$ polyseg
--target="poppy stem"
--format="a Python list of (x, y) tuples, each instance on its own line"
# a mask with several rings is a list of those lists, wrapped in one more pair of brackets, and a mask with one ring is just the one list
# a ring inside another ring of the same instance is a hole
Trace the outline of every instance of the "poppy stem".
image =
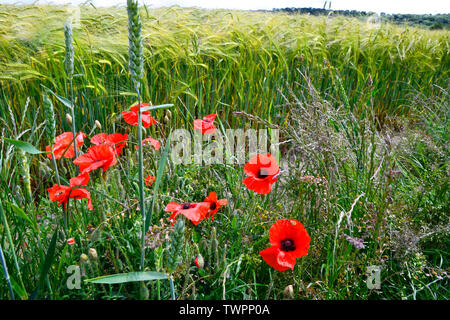
[[(63, 205), (63, 215), (64, 229), (64, 233), (66, 237), (67, 238), (68, 238), (68, 234), (67, 231), (68, 227), (67, 220), (67, 210)], [(67, 204), (68, 206), (68, 201)]]
[(55, 171), (56, 178), (58, 186), (59, 185), (61, 185), (60, 180), (59, 174), (56, 161), (53, 150), (53, 144), (50, 145), (51, 148), (52, 160)]

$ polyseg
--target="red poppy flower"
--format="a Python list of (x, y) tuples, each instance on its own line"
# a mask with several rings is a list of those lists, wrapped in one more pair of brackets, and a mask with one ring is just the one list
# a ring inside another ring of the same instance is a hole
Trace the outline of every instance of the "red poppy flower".
[(126, 144), (128, 139), (128, 134), (123, 134), (116, 133), (108, 135), (105, 133), (100, 133), (91, 138), (91, 143), (95, 145), (106, 144), (110, 146), (115, 148), (117, 155), (119, 155)]
[(102, 168), (104, 172), (111, 166), (117, 164), (117, 159), (115, 154), (115, 150), (110, 146), (106, 144), (102, 144), (98, 145), (95, 145), (89, 148), (87, 153), (80, 156), (73, 161), (74, 164), (78, 165), (81, 173), (87, 173), (99, 168)]
[(156, 177), (148, 175), (145, 180), (145, 185), (149, 186), (154, 182), (156, 181)]
[(203, 119), (198, 119), (194, 120), (193, 124), (195, 130), (199, 130), (202, 131), (202, 134), (211, 134), (215, 132), (215, 127), (213, 122), (218, 114), (214, 114), (216, 113), (205, 116)]
[(207, 217), (211, 216), (212, 221), (214, 221), (214, 215), (217, 213), (221, 206), (225, 205), (229, 202), (227, 201), (229, 200), (225, 199), (218, 200), (215, 192), (210, 192), (208, 196), (208, 197), (205, 198), (204, 202), (208, 203), (210, 207), (209, 206), (210, 210), (207, 216)]
[[(141, 108), (149, 106), (149, 104), (147, 103), (141, 103), (140, 108), (139, 108), (137, 104), (131, 107), (129, 111), (123, 111), (122, 114), (124, 118), (125, 121), (129, 124), (133, 126), (138, 126), (138, 113), (139, 109)], [(150, 111), (142, 111), (141, 114), (142, 123), (143, 127), (147, 128), (156, 123), (156, 120), (152, 117), (150, 115)]]
[(167, 204), (164, 210), (167, 212), (172, 212), (171, 217), (170, 215), (171, 224), (174, 225), (175, 221), (179, 214), (183, 215), (189, 220), (196, 225), (203, 219), (204, 219), (206, 214), (207, 214), (210, 207), (208, 203), (204, 202), (196, 203), (186, 203), (180, 204), (173, 202)]
[[(159, 150), (161, 146), (161, 143), (157, 140), (150, 137), (147, 138), (142, 140), (142, 144), (147, 143), (145, 142), (150, 142), (155, 149), (155, 150)], [(134, 147), (137, 149), (139, 149), (139, 146), (137, 145)]]
[(82, 185), (84, 186), (88, 184), (89, 180), (89, 173), (87, 172), (83, 173), (82, 173), (79, 175), (70, 179), (69, 182), (71, 187)]
[(271, 190), (271, 186), (274, 182), (278, 180), (279, 168), (278, 164), (276, 160), (271, 154), (268, 153), (264, 155), (260, 154), (253, 157), (246, 163), (244, 167), (244, 171), (248, 176), (242, 181), (247, 187), (249, 189), (261, 194), (268, 194)]
[(269, 229), (269, 241), (272, 246), (263, 250), (259, 253), (262, 257), (270, 266), (279, 271), (284, 271), (288, 269), (293, 269), (297, 258), (304, 256), (308, 253), (310, 242), (310, 238), (305, 228), (300, 222), (294, 219), (283, 219), (278, 221)]
[(51, 188), (46, 189), (49, 193), (51, 201), (58, 201), (58, 206), (63, 204), (65, 209), (67, 208), (67, 204), (70, 198), (79, 199), (88, 198), (88, 209), (93, 210), (90, 193), (86, 189), (80, 188), (73, 188), (69, 186), (61, 185), (55, 185)]
[[(73, 158), (75, 155), (73, 141), (73, 132), (65, 132), (55, 138), (55, 142), (53, 145), (53, 151), (55, 159), (59, 159), (64, 155), (65, 158)], [(76, 136), (77, 148), (78, 150), (83, 145), (86, 135), (81, 132)], [(51, 159), (52, 157), (50, 144), (46, 146), (47, 157)]]

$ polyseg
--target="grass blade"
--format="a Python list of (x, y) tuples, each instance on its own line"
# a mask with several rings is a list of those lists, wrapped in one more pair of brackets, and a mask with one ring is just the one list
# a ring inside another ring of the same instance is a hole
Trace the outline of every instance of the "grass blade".
[(161, 280), (168, 279), (168, 275), (162, 272), (155, 272), (152, 271), (148, 272), (135, 272), (119, 274), (116, 274), (89, 279), (87, 279), (84, 281), (90, 283), (105, 284), (117, 284), (131, 282), (145, 281), (156, 280)]
[(42, 151), (40, 151), (35, 147), (29, 143), (27, 142), (22, 141), (8, 138), (3, 137), (4, 140), (12, 144), (21, 150), (30, 154), (37, 154), (46, 153)]
[(46, 278), (53, 262), (56, 249), (56, 242), (59, 231), (58, 228), (54, 233), (51, 240), (50, 245), (47, 251), (43, 265), (41, 271), (37, 288), (35, 290), (30, 297), (30, 300), (34, 300), (38, 297), (39, 292), (43, 287)]
[(141, 112), (154, 110), (159, 109), (163, 109), (170, 108), (174, 105), (172, 104), (162, 104), (164, 105), (150, 106), (149, 106), (141, 108)]

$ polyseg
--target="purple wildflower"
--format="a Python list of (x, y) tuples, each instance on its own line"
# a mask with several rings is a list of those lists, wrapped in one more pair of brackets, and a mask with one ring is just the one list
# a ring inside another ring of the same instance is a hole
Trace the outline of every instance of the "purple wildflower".
[(347, 235), (345, 235), (346, 240), (351, 244), (358, 250), (366, 248), (365, 247), (365, 246), (362, 239), (356, 237), (352, 237)]

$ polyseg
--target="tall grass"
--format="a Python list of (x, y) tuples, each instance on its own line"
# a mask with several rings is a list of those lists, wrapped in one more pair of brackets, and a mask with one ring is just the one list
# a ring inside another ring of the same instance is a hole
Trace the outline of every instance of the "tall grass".
[[(432, 91), (431, 83), (445, 87), (448, 80), (449, 54), (448, 31), (431, 31), (410, 27), (399, 27), (386, 24), (375, 26), (354, 19), (317, 17), (271, 13), (167, 8), (169, 9), (142, 10), (143, 33), (146, 76), (142, 90), (143, 95), (161, 103), (182, 101), (190, 112), (176, 115), (176, 125), (190, 122), (192, 116), (218, 111), (232, 122), (231, 112), (237, 110), (260, 114), (270, 119), (275, 116), (274, 106), (282, 102), (282, 95), (276, 90), (280, 88), (286, 93), (285, 83), (297, 81), (297, 67), (306, 72), (323, 96), (335, 96), (334, 77), (327, 66), (334, 66), (339, 73), (351, 104), (355, 103), (370, 78), (373, 83), (373, 109), (380, 119), (393, 114), (406, 114), (410, 112), (407, 98), (412, 89), (428, 94)], [(0, 7), (1, 36), (0, 40), (0, 102), (10, 104), (20, 116), (24, 99), (31, 96), (33, 108), (42, 102), (38, 95), (40, 82), (63, 95), (70, 90), (64, 80), (64, 51), (61, 40), (63, 36), (62, 26), (67, 16), (64, 7), (44, 6), (4, 6)], [(135, 97), (135, 93), (129, 91), (127, 72), (127, 20), (125, 8), (94, 9), (89, 7), (81, 7), (81, 28), (74, 30), (75, 48), (75, 99), (78, 106), (75, 117), (82, 116), (92, 127), (95, 120), (113, 127), (121, 105), (127, 106), (129, 96)], [(281, 116), (285, 116), (289, 110), (278, 110)]]

